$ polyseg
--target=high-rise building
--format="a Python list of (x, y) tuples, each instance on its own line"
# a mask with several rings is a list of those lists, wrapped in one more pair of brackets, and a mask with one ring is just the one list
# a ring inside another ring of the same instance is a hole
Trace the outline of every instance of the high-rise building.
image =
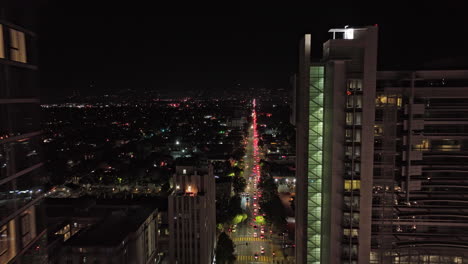
[(371, 263), (468, 263), (468, 192), (468, 102), (468, 71), (452, 70), (404, 72), (385, 71), (377, 73), (376, 117), (374, 129), (375, 141), (374, 168), (374, 184)]
[(216, 238), (215, 193), (215, 180), (212, 166), (205, 168), (198, 168), (194, 166), (177, 166), (173, 179), (174, 193), (169, 196), (169, 226), (170, 236), (169, 247), (170, 263), (197, 263), (208, 264), (213, 263), (214, 257)]
[(296, 263), (369, 263), (371, 227), (372, 199), (373, 147), (377, 44), (377, 26), (361, 28), (330, 29), (334, 37), (323, 44), (323, 56), (321, 62), (311, 62), (311, 35), (306, 35), (300, 46), (300, 62), (296, 88), (296, 117), (297, 137), (296, 152), (297, 162), (296, 171), (297, 175), (296, 196)]
[(296, 121), (297, 133), (296, 263), (399, 263), (468, 263), (467, 187), (468, 135), (468, 71), (454, 70), (428, 71), (376, 71), (377, 47), (377, 27), (331, 29), (334, 38), (323, 44), (323, 59), (313, 64), (310, 60), (311, 37), (307, 34), (301, 45), (300, 65), (296, 83), (295, 116), (291, 119)]
[(14, 1), (1, 1), (0, 6), (0, 263), (45, 263), (47, 260), (45, 252), (46, 247), (45, 227), (41, 202), (44, 193), (43, 184), (45, 180), (42, 170), (43, 165), (41, 157), (40, 142), (41, 133), (39, 116), (40, 110), (39, 102), (35, 44), (35, 33), (23, 27), (29, 25), (29, 18), (22, 15), (28, 12), (16, 7)]

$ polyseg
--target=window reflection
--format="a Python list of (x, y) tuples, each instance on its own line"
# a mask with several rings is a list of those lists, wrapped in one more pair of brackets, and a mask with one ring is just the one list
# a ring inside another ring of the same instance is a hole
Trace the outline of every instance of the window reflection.
[(10, 29), (10, 54), (11, 60), (15, 60), (14, 61), (26, 63), (27, 62), (26, 57), (26, 48), (25, 35), (23, 32), (12, 29)]

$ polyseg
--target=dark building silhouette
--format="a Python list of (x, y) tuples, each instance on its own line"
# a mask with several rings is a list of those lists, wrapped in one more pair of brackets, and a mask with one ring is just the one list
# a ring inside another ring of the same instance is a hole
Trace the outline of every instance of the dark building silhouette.
[(45, 226), (41, 201), (44, 194), (45, 175), (42, 170), (43, 165), (40, 146), (41, 141), (40, 120), (39, 115), (40, 111), (38, 87), (35, 34), (28, 29), (32, 24), (34, 17), (31, 12), (34, 8), (26, 10), (20, 6), (22, 1), (1, 1), (0, 6), (0, 263), (46, 263), (47, 257), (45, 250), (46, 245)]

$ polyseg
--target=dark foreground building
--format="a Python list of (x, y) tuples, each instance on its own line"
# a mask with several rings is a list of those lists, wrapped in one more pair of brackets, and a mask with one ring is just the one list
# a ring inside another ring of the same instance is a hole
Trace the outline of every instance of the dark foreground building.
[(45, 181), (42, 169), (43, 165), (41, 157), (40, 142), (40, 121), (39, 117), (40, 109), (38, 94), (38, 89), (35, 44), (35, 34), (26, 28), (32, 24), (27, 20), (31, 19), (27, 10), (16, 9), (13, 1), (1, 1), (0, 6), (0, 263), (44, 263), (48, 260), (45, 251), (46, 245), (44, 217), (41, 202), (44, 192), (43, 185)]
[(468, 163), (468, 120), (466, 116), (468, 109), (468, 71), (378, 72), (376, 68), (377, 56), (377, 27), (331, 29), (334, 38), (324, 43), (322, 61), (310, 62), (311, 36), (306, 34), (300, 48), (300, 70), (296, 80), (295, 119), (297, 130), (296, 255), (298, 263), (468, 263), (467, 226), (468, 207), (466, 190), (468, 171), (466, 167)]
[(48, 225), (48, 244), (49, 264), (74, 263), (132, 263), (136, 264), (161, 263), (167, 249), (167, 229), (163, 223), (167, 208), (167, 199), (147, 199), (129, 200), (107, 199), (97, 199), (89, 197), (82, 197), (78, 198), (49, 198), (45, 200)]

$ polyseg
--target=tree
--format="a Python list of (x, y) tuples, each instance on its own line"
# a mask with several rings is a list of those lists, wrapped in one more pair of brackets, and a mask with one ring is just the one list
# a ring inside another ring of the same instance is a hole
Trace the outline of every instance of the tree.
[(244, 214), (239, 214), (234, 217), (231, 223), (234, 224), (238, 224), (244, 221), (248, 218), (247, 214), (243, 213)]
[(245, 189), (247, 184), (245, 178), (240, 176), (235, 176), (233, 179), (233, 188), (235, 193), (238, 194), (244, 192)]
[(266, 201), (261, 204), (262, 208), (266, 215), (266, 219), (269, 223), (274, 224), (277, 228), (281, 229), (285, 228), (287, 223), (286, 218), (287, 216), (284, 208), (280, 199), (278, 195), (274, 195), (270, 201)]
[(243, 214), (243, 211), (241, 207), (241, 198), (238, 196), (233, 196), (227, 202), (219, 201), (216, 202), (216, 219), (217, 223), (230, 224), (234, 217), (235, 217), (240, 214)]
[(222, 232), (218, 238), (218, 240), (216, 250), (216, 263), (223, 264), (228, 264), (233, 263), (236, 259), (234, 252), (235, 246), (233, 242), (229, 236), (224, 232)]

